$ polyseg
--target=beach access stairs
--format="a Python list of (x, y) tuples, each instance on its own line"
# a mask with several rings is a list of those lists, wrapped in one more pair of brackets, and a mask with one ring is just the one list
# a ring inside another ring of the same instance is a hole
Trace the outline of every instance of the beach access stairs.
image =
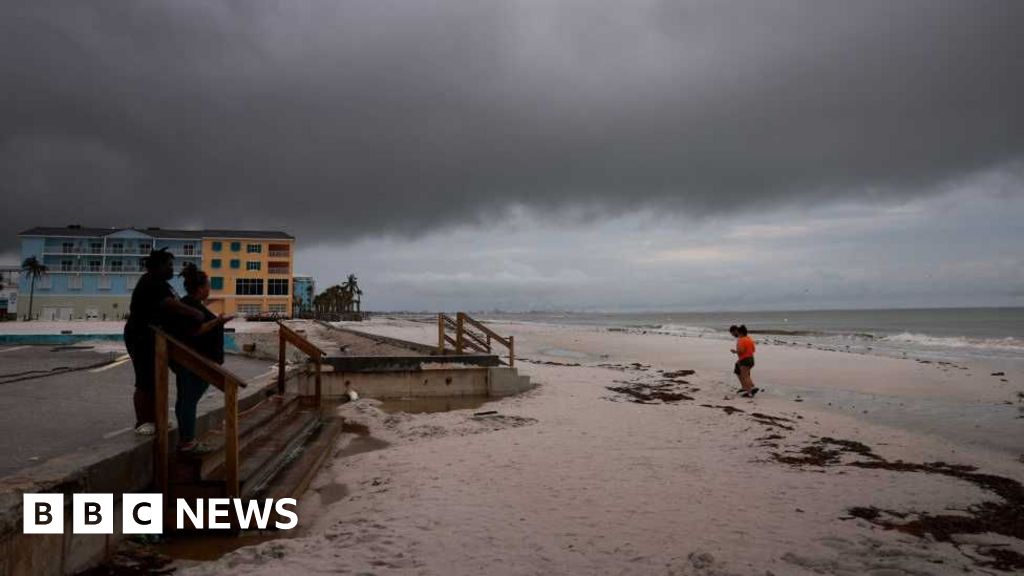
[[(323, 352), (299, 334), (278, 322), (279, 358), (277, 385), (239, 400), (239, 390), (249, 384), (223, 367), (211, 362), (159, 328), (155, 328), (157, 369), (157, 431), (154, 442), (154, 483), (168, 505), (179, 497), (189, 501), (216, 497), (248, 499), (283, 498), (298, 498), (307, 488), (326, 458), (330, 456), (335, 442), (342, 429), (342, 422), (325, 411), (320, 386)], [(202, 454), (188, 454), (170, 450), (173, 434), (168, 425), (168, 371), (172, 362), (192, 371), (224, 393), (223, 427), (214, 427), (198, 437), (210, 449)], [(290, 344), (310, 358), (315, 385), (311, 394), (288, 393), (285, 388), (286, 370), (285, 351)], [(174, 518), (164, 517), (168, 527)]]
[(449, 346), (457, 354), (474, 353), (491, 354), (495, 344), (505, 347), (507, 351), (507, 367), (514, 367), (515, 353), (514, 336), (502, 337), (482, 323), (463, 312), (458, 312), (455, 317), (442, 313), (438, 314), (438, 354), (444, 355)]

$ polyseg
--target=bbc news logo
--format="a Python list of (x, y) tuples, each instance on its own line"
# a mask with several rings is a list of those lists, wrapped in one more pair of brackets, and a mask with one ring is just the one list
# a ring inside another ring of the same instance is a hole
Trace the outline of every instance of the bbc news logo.
[[(267, 529), (274, 517), (274, 528), (288, 530), (297, 527), (298, 517), (295, 511), (298, 502), (292, 498), (256, 500), (247, 500), (223, 498), (209, 498), (191, 502), (177, 498), (174, 508), (177, 529), (229, 529), (235, 527), (243, 529)], [(76, 534), (113, 534), (116, 511), (113, 494), (87, 493), (72, 495), (72, 532)], [(164, 497), (157, 493), (125, 493), (122, 497), (121, 525), (123, 534), (162, 534), (164, 526)], [(23, 534), (62, 534), (64, 530), (65, 498), (63, 494), (23, 494)], [(236, 523), (232, 524), (232, 514)]]

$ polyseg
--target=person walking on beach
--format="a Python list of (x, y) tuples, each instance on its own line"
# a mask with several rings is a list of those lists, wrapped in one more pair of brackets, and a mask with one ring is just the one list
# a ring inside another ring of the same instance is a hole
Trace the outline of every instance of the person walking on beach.
[[(182, 303), (199, 312), (203, 316), (201, 320), (182, 316), (172, 321), (169, 327), (172, 333), (188, 346), (203, 356), (218, 364), (224, 364), (224, 325), (234, 317), (214, 314), (203, 303), (209, 298), (210, 288), (208, 275), (191, 263), (186, 263), (180, 274), (187, 294), (181, 299)], [(175, 366), (177, 394), (175, 406), (175, 413), (178, 423), (178, 450), (187, 453), (202, 453), (210, 450), (196, 439), (196, 417), (198, 404), (209, 385), (196, 374), (180, 366)]]
[(754, 384), (751, 377), (751, 371), (754, 366), (754, 355), (756, 348), (754, 341), (749, 336), (745, 325), (730, 327), (730, 333), (737, 337), (736, 348), (730, 351), (737, 355), (734, 371), (741, 383), (741, 388), (739, 395), (746, 398), (752, 398), (759, 390)]
[(181, 316), (201, 320), (202, 314), (197, 310), (182, 303), (168, 282), (173, 276), (173, 255), (164, 248), (152, 251), (144, 260), (146, 271), (138, 280), (132, 294), (129, 310), (129, 316), (124, 329), (124, 338), (128, 354), (131, 358), (135, 375), (135, 389), (133, 400), (136, 419), (135, 432), (142, 435), (152, 435), (155, 431), (155, 337), (150, 325), (161, 325), (166, 318)]
[[(735, 339), (739, 339), (738, 326), (736, 325), (731, 325), (728, 330), (731, 336)], [(738, 363), (734, 365), (734, 374), (739, 382), (741, 387), (740, 392), (742, 392), (743, 383), (740, 374)], [(736, 349), (732, 349), (731, 352), (736, 355)]]

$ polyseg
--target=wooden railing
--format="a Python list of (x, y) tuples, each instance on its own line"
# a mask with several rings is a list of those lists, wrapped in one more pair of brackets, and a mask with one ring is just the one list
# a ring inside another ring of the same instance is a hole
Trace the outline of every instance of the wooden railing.
[(282, 321), (278, 320), (279, 332), (278, 377), (278, 394), (284, 394), (285, 390), (286, 355), (287, 344), (291, 344), (307, 355), (314, 362), (315, 370), (315, 403), (318, 408), (322, 408), (322, 381), (321, 377), (322, 367), (322, 360), (325, 353), (301, 335), (285, 325)]
[(456, 354), (462, 354), (468, 351), (491, 354), (492, 350), (492, 343), (498, 343), (508, 348), (508, 363), (510, 367), (514, 366), (514, 337), (510, 335), (506, 338), (499, 335), (483, 324), (464, 313), (459, 312), (454, 319), (448, 315), (441, 312), (438, 316), (438, 335), (439, 339), (438, 350), (443, 356), (450, 345)]
[(234, 498), (240, 496), (239, 467), (238, 389), (246, 387), (245, 381), (225, 368), (209, 360), (157, 327), (152, 327), (155, 335), (155, 377), (156, 429), (154, 447), (154, 479), (157, 489), (168, 499), (169, 439), (168, 402), (169, 363), (172, 361), (224, 392), (224, 446), (225, 478), (227, 497)]

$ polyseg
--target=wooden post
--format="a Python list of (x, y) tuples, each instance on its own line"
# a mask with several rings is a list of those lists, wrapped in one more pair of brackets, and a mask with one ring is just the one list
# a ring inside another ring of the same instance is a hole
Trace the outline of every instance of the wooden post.
[(488, 353), (492, 352), (491, 351), (491, 338), (490, 334), (485, 334), (486, 338), (486, 348)]
[(514, 336), (509, 335), (508, 339), (509, 345), (509, 367), (514, 367)]
[(462, 354), (463, 350), (464, 326), (464, 315), (460, 311), (457, 315), (456, 344), (456, 354)]
[(438, 317), (439, 351), (439, 355), (445, 355), (445, 327), (444, 314), (439, 312)]
[(240, 496), (239, 471), (238, 412), (238, 384), (232, 378), (224, 378), (224, 391), (225, 409), (224, 413), (225, 461), (225, 479), (228, 498), (236, 498)]
[(277, 386), (279, 395), (284, 395), (285, 391), (286, 352), (286, 348), (287, 344), (285, 336), (281, 326), (279, 325), (278, 377)]
[(315, 365), (315, 401), (318, 410), (322, 409), (322, 384), (321, 373), (322, 363), (320, 355), (316, 355), (314, 359)]
[(168, 404), (168, 340), (161, 334), (155, 334), (155, 412), (154, 465), (154, 481), (157, 489), (163, 496), (166, 505), (168, 501), (168, 469), (169, 465), (168, 456), (169, 449)]

